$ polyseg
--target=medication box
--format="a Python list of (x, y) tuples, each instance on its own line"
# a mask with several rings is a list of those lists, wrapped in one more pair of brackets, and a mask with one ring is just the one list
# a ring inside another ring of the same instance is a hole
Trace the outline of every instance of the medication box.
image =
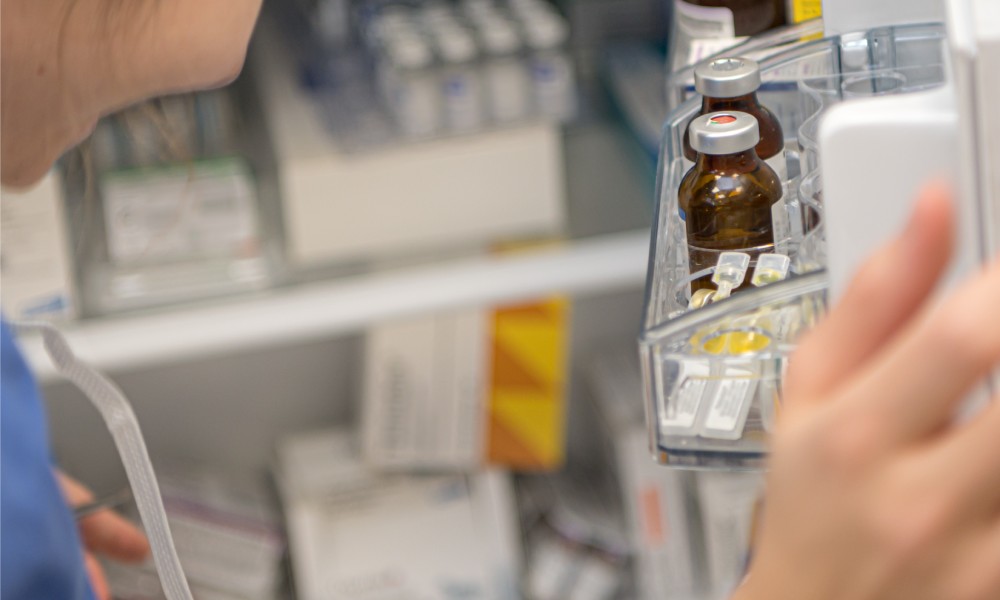
[(61, 177), (53, 170), (38, 184), (29, 190), (17, 191), (4, 190), (0, 199), (0, 269), (3, 283), (0, 287), (0, 295), (5, 316), (12, 319), (67, 319), (76, 315), (70, 246), (66, 224)]
[(265, 31), (251, 59), (257, 73), (269, 134), (274, 147), (283, 206), (287, 261), (294, 269), (358, 262), (461, 248), (483, 247), (500, 239), (561, 233), (565, 220), (562, 142), (558, 123), (534, 122), (467, 135), (391, 145), (375, 151), (350, 153), (341, 147), (325, 125), (315, 99), (303, 89), (288, 66), (292, 62), (277, 40)]
[[(263, 478), (251, 473), (236, 473), (198, 466), (173, 464), (159, 470), (158, 477), (171, 532), (182, 567), (196, 598), (217, 599), (272, 600), (284, 581), (281, 561), (286, 550), (278, 508)], [(115, 597), (124, 600), (149, 600), (163, 598), (162, 589), (151, 559), (141, 566), (110, 563), (108, 570), (109, 581)]]
[(666, 467), (658, 464), (650, 457), (648, 432), (644, 423), (640, 369), (635, 348), (611, 346), (594, 359), (589, 370), (598, 421), (605, 426), (601, 438), (613, 463), (609, 468), (617, 473), (629, 527), (628, 531), (633, 550), (638, 590), (641, 598), (727, 598), (744, 576), (750, 553), (754, 527), (759, 514), (764, 475), (758, 471), (696, 471)]
[(394, 598), (512, 600), (517, 597), (517, 575), (519, 568), (518, 528), (509, 476), (496, 470), (470, 475), (380, 475), (363, 466), (353, 434), (338, 430), (294, 436), (280, 443), (278, 451), (278, 478), (284, 501), (297, 594), (303, 600)]
[(616, 473), (628, 525), (628, 536), (633, 555), (638, 597), (645, 599), (695, 597), (700, 588), (700, 563), (697, 551), (700, 541), (698, 521), (690, 515), (696, 501), (694, 493), (695, 473), (658, 466), (650, 457), (648, 437), (643, 414), (642, 382), (636, 350), (630, 345), (610, 346), (593, 359), (588, 370), (596, 420), (603, 425), (600, 435), (610, 471)]
[(474, 469), (486, 463), (526, 471), (552, 470), (561, 466), (564, 456), (564, 426), (568, 301), (558, 297), (525, 304), (494, 309), (475, 309), (422, 317), (376, 326), (367, 334), (362, 419), (364, 459), (373, 466), (390, 469)]

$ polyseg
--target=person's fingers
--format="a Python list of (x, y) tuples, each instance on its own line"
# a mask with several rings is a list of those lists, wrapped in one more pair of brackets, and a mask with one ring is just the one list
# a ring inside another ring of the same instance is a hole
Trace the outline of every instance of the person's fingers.
[(1000, 598), (1000, 518), (995, 517), (984, 524), (980, 523), (974, 534), (975, 541), (963, 555), (956, 571), (956, 578), (950, 597), (989, 600)]
[(792, 357), (786, 387), (786, 395), (794, 402), (803, 402), (824, 397), (861, 365), (865, 363), (917, 313), (935, 286), (950, 259), (953, 239), (954, 217), (949, 190), (940, 183), (927, 186), (921, 194), (904, 232), (869, 259), (854, 278), (846, 293), (822, 323), (805, 337)]
[(86, 553), (84, 556), (85, 567), (95, 596), (98, 600), (111, 600), (111, 593), (106, 578), (99, 562), (92, 554)]
[[(79, 519), (78, 525), (84, 546), (89, 551), (107, 555), (111, 558), (128, 562), (140, 562), (148, 556), (150, 551), (148, 542), (142, 531), (132, 523), (108, 508)], [(71, 477), (57, 470), (56, 475), (70, 506), (77, 506), (95, 501), (91, 491)]]
[(1000, 303), (1000, 260), (995, 262), (961, 285), (942, 302), (928, 309), (902, 334), (895, 339), (887, 352), (867, 367), (847, 393), (856, 400), (853, 410), (880, 423), (884, 430), (879, 443), (888, 447), (939, 432), (953, 420), (957, 406), (1000, 360), (1000, 317), (996, 314)]
[(125, 562), (142, 562), (150, 554), (150, 547), (144, 534), (136, 525), (111, 510), (104, 510), (82, 518), (78, 523), (84, 546), (89, 550)]
[(928, 462), (925, 476), (933, 479), (964, 515), (984, 515), (988, 517), (1000, 516), (1000, 442), (1000, 402), (995, 400), (970, 421), (958, 427), (938, 443), (931, 446), (924, 452)]
[(76, 507), (94, 501), (94, 497), (91, 491), (76, 480), (57, 469), (55, 473), (68, 505), (71, 507)]

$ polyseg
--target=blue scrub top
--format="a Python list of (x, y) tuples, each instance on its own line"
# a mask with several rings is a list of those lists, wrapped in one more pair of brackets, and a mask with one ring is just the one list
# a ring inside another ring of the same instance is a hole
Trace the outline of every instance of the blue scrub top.
[(49, 452), (47, 425), (37, 386), (13, 340), (7, 321), (0, 321), (0, 431), (0, 574), (0, 600), (94, 600), (83, 562), (82, 550), (77, 527), (55, 479)]

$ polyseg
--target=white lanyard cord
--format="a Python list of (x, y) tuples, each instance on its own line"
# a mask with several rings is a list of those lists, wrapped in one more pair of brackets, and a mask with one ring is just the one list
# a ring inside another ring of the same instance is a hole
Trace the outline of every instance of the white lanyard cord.
[(158, 485), (138, 422), (130, 404), (120, 389), (104, 375), (77, 359), (63, 335), (51, 324), (36, 322), (16, 322), (12, 325), (20, 332), (36, 332), (41, 335), (47, 353), (59, 373), (79, 388), (98, 410), (110, 432), (123, 463), (151, 548), (155, 565), (167, 600), (193, 600), (172, 540)]

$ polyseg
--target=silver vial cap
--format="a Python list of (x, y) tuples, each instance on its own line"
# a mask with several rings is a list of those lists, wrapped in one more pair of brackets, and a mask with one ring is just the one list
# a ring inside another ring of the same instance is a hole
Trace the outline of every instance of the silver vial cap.
[(696, 66), (694, 73), (696, 91), (704, 96), (712, 98), (731, 98), (746, 95), (756, 91), (761, 86), (761, 78), (759, 64), (751, 59), (739, 57), (724, 57), (701, 63)]
[(699, 116), (692, 120), (689, 127), (689, 139), (692, 148), (699, 153), (711, 155), (720, 155), (733, 154), (753, 148), (757, 145), (760, 139), (758, 122), (752, 115), (737, 111), (722, 111)]

